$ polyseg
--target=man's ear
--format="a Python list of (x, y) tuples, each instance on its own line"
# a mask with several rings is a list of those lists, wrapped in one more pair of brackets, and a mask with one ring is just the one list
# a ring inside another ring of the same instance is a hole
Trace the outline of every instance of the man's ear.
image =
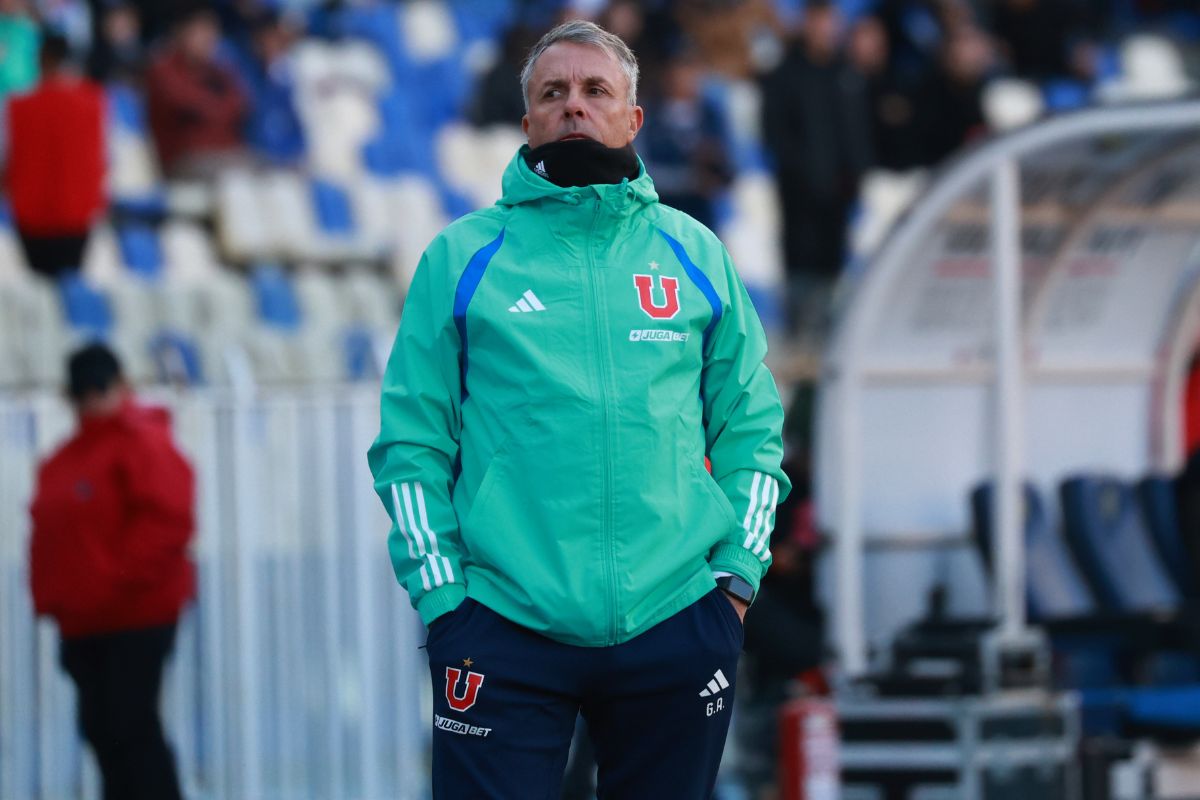
[(634, 105), (630, 114), (629, 142), (631, 143), (636, 137), (642, 126), (644, 121), (644, 112), (642, 106)]
[(528, 114), (524, 114), (521, 120), (521, 125), (523, 133), (528, 137), (529, 126), (530, 126)]

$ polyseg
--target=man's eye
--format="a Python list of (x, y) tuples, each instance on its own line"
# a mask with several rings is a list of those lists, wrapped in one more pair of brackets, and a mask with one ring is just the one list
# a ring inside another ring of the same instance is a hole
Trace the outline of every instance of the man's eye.
[(561, 90), (555, 89), (550, 89), (545, 92), (544, 97), (549, 98), (556, 98), (561, 96)]

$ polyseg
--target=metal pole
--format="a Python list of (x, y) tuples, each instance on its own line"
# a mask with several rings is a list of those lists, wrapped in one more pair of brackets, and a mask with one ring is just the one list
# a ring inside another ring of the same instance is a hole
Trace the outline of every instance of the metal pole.
[(996, 607), (1000, 616), (1002, 632), (1006, 638), (1019, 635), (1025, 627), (1025, 571), (1022, 502), (1024, 409), (1021, 321), (1020, 209), (1018, 166), (1015, 158), (1006, 158), (998, 163), (992, 176), (991, 198), (992, 262), (995, 293), (994, 401), (995, 417), (995, 498), (993, 513)]
[(864, 607), (862, 499), (861, 399), (860, 372), (846, 369), (839, 380), (838, 437), (841, 439), (839, 520), (835, 543), (837, 591), (837, 603), (834, 611), (839, 660), (843, 676), (850, 679), (864, 675), (867, 665)]

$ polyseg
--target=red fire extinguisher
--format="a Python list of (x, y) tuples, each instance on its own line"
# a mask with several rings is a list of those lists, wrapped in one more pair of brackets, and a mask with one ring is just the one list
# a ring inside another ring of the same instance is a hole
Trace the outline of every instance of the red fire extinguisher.
[(835, 706), (830, 700), (818, 697), (809, 697), (789, 701), (781, 707), (779, 719), (779, 766), (780, 800), (838, 800), (840, 793), (839, 764), (839, 737)]

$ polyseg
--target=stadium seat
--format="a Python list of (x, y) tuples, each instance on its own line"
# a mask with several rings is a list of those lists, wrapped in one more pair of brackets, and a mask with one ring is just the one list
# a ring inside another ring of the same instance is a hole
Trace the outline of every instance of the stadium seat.
[(65, 275), (59, 279), (59, 288), (66, 320), (72, 328), (94, 338), (106, 338), (111, 331), (113, 324), (112, 312), (104, 295), (79, 275)]
[(162, 253), (157, 231), (151, 226), (141, 223), (130, 223), (117, 227), (117, 239), (125, 265), (133, 272), (143, 278), (152, 279), (160, 275), (163, 265)]
[(428, 0), (411, 0), (401, 6), (402, 20), (403, 46), (410, 59), (419, 64), (443, 60), (452, 55), (459, 41), (455, 19), (445, 4)]
[(1192, 561), (1187, 552), (1182, 536), (1178, 514), (1175, 482), (1171, 478), (1163, 476), (1147, 476), (1137, 483), (1137, 494), (1145, 525), (1159, 557), (1174, 581), (1177, 589), (1183, 597), (1196, 598), (1200, 589), (1200, 580), (1191, 570)]
[[(1082, 617), (1097, 612), (1097, 606), (1070, 552), (1055, 529), (1042, 496), (1030, 483), (1023, 486), (1023, 519), (1025, 546), (1027, 606), (1030, 618), (1036, 620)], [(991, 569), (991, 557), (994, 538), (992, 513), (995, 488), (989, 481), (974, 488), (970, 498), (972, 519), (977, 543), (984, 563)]]
[(347, 236), (354, 233), (356, 226), (350, 197), (344, 188), (331, 181), (315, 178), (310, 181), (310, 191), (316, 219), (320, 228), (325, 234), (337, 236)]
[(1140, 513), (1131, 487), (1117, 478), (1081, 475), (1065, 480), (1060, 487), (1064, 533), (1071, 550), (1097, 599), (1105, 610), (1115, 613), (1129, 613), (1174, 610), (1180, 606), (1181, 596), (1156, 552), (1151, 535)]
[(239, 170), (226, 170), (219, 175), (215, 188), (216, 228), (222, 252), (233, 261), (245, 262), (275, 256), (275, 244), (268, 219), (278, 219), (272, 215), (269, 203), (264, 201), (261, 190), (266, 183), (249, 171)]
[(293, 286), (282, 268), (274, 264), (260, 264), (252, 270), (250, 281), (255, 294), (259, 319), (269, 327), (293, 331), (299, 328), (302, 320), (299, 306)]
[(1044, 101), (1041, 93), (1037, 86), (1025, 80), (1009, 78), (1001, 78), (988, 82), (983, 92), (982, 100), (984, 119), (991, 130), (1001, 132), (1024, 126), (1036, 120), (1044, 110)]

